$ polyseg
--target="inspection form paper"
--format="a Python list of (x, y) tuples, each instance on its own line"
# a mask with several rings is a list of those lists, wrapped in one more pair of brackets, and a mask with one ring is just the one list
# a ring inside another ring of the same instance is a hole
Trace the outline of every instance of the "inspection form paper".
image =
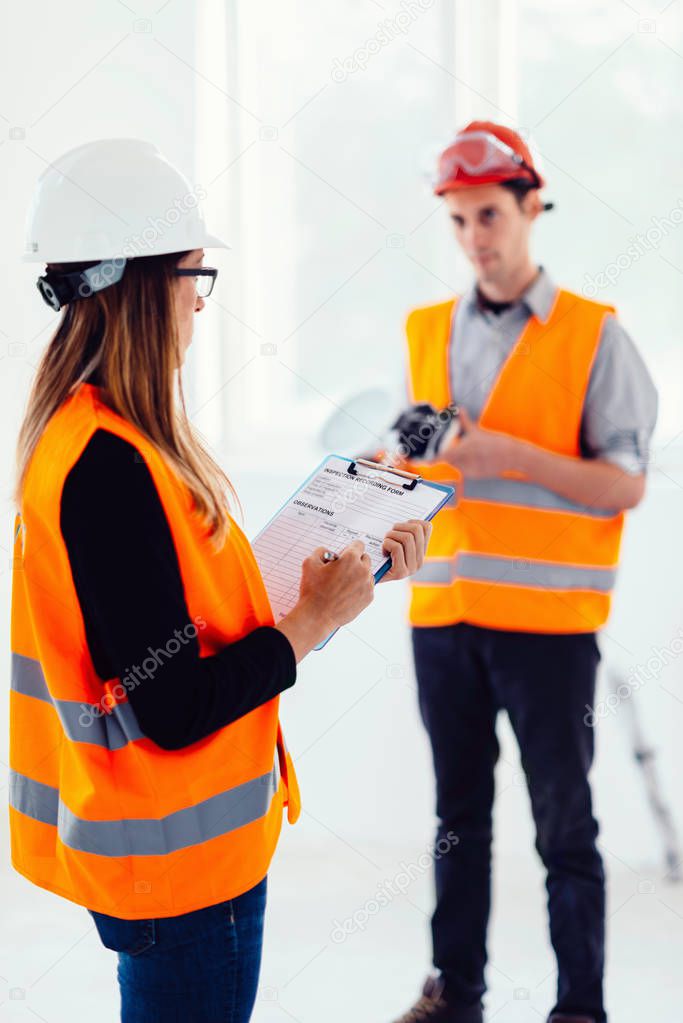
[[(337, 554), (352, 541), (361, 539), (370, 558), (376, 581), (390, 568), (390, 561), (382, 551), (382, 539), (396, 523), (412, 519), (431, 519), (453, 493), (453, 488), (420, 480), (409, 490), (403, 485), (413, 480), (381, 468), (370, 468), (361, 462), (335, 455), (327, 457), (270, 521), (252, 542), (253, 550), (262, 573), (276, 623), (292, 609), (298, 600), (302, 561), (321, 545)], [(355, 475), (348, 471), (355, 467)]]

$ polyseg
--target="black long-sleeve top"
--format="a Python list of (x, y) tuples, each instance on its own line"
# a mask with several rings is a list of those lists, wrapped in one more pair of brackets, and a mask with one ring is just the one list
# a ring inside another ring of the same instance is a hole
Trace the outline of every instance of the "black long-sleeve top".
[(165, 646), (178, 630), (185, 637), (178, 652), (158, 662), (153, 673), (128, 690), (128, 698), (144, 734), (164, 749), (177, 750), (200, 740), (252, 710), (294, 684), (296, 677), (296, 660), (289, 641), (277, 628), (262, 626), (213, 655), (201, 657), (195, 627), (188, 612), (178, 560), (170, 528), (149, 469), (135, 447), (108, 430), (97, 429), (66, 478), (61, 498), (60, 523), (85, 624), (86, 638), (96, 672), (104, 680), (123, 677), (150, 656), (150, 649)]

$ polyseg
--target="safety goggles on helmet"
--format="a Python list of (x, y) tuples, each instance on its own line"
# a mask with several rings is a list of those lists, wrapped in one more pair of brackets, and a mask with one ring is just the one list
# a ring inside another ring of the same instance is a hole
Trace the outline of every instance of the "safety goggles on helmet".
[(535, 169), (527, 163), (519, 153), (494, 135), (486, 131), (479, 130), (460, 133), (439, 160), (438, 175), (434, 190), (438, 194), (457, 180), (459, 171), (469, 178), (483, 178), (502, 181), (517, 179), (527, 179), (536, 187), (541, 187), (541, 181)]

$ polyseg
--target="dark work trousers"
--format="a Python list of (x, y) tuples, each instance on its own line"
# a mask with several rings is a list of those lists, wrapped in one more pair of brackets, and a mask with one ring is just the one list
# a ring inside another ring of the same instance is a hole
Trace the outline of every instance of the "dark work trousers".
[[(489, 915), (494, 768), (499, 751), (495, 728), (497, 711), (506, 710), (520, 749), (536, 830), (536, 848), (546, 869), (551, 941), (559, 964), (556, 1012), (585, 1015), (603, 1023), (602, 979), (604, 960), (604, 871), (596, 843), (598, 828), (592, 812), (588, 775), (593, 755), (593, 730), (583, 721), (594, 700), (596, 673), (600, 655), (594, 633), (561, 635), (502, 631), (461, 623), (450, 626), (413, 628), (412, 633), (421, 714), (431, 742), (435, 771), (439, 850), (452, 847), (435, 858), (436, 907), (432, 920), (434, 964), (444, 977), (448, 1001), (465, 1006), (478, 1003), (485, 990), (486, 934)], [(455, 845), (446, 838), (450, 830), (460, 839)]]

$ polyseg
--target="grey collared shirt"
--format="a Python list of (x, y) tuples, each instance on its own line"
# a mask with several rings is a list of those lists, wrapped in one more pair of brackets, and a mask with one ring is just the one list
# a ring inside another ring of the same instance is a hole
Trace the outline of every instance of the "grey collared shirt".
[[(608, 315), (604, 321), (598, 349), (589, 380), (583, 412), (580, 441), (583, 457), (604, 459), (635, 475), (646, 471), (649, 445), (656, 422), (658, 403), (657, 392), (647, 368), (633, 342), (614, 315)], [(451, 388), (455, 402), (465, 408), (472, 418), (478, 419), (502, 366), (532, 315), (547, 319), (555, 299), (557, 287), (541, 266), (539, 275), (513, 305), (499, 314), (480, 308), (474, 286), (458, 304), (453, 324), (454, 337), (451, 346)]]

